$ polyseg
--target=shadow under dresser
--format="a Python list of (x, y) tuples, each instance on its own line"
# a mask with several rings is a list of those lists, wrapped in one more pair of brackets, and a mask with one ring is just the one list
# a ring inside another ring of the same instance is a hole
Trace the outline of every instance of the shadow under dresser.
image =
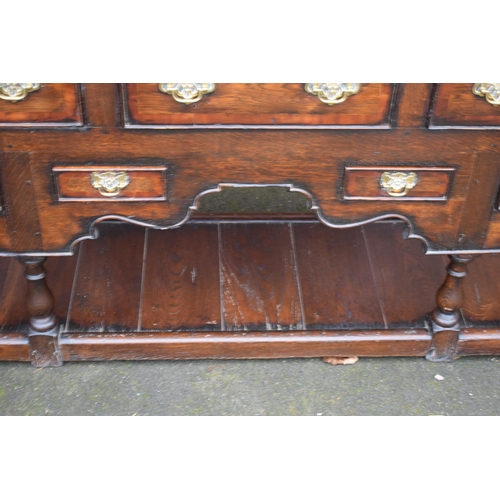
[[(312, 357), (333, 356), (423, 356), (432, 361), (451, 361), (461, 355), (500, 354), (499, 258), (500, 248), (500, 84), (392, 84), (314, 83), (264, 84), (157, 83), (151, 84), (0, 84), (0, 360), (30, 361), (36, 366), (58, 366), (72, 360)], [(206, 216), (199, 210), (207, 198), (253, 190), (299, 195), (308, 207), (304, 213)]]

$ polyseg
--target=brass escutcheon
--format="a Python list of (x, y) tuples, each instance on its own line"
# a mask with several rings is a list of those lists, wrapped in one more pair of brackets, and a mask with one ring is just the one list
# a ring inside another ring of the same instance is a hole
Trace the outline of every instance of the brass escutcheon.
[(305, 86), (305, 91), (316, 96), (324, 103), (331, 105), (342, 103), (350, 96), (356, 94), (360, 91), (361, 85), (358, 83), (307, 83)]
[(129, 185), (130, 179), (126, 172), (91, 172), (90, 178), (92, 186), (97, 189), (102, 196), (109, 197), (114, 197), (119, 195), (122, 189)]
[(25, 99), (29, 93), (40, 89), (41, 84), (37, 83), (0, 83), (0, 98), (8, 101), (15, 102)]
[(495, 106), (500, 105), (500, 83), (475, 83), (472, 88), (472, 92), (477, 96), (484, 97), (488, 103)]
[(416, 186), (418, 179), (417, 174), (413, 172), (406, 173), (402, 172), (383, 172), (380, 179), (380, 184), (381, 188), (387, 190), (388, 195), (395, 197), (401, 197), (406, 195), (410, 189)]
[(159, 83), (158, 85), (159, 91), (171, 95), (178, 102), (188, 105), (200, 101), (204, 95), (215, 91), (215, 83)]

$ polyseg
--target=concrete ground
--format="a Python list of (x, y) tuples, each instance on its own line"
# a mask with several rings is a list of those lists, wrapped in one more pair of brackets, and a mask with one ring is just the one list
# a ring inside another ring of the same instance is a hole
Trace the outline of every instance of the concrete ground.
[[(340, 415), (500, 415), (500, 357), (463, 357), (452, 363), (432, 363), (420, 358), (361, 358), (356, 364), (332, 366), (319, 359), (159, 361), (145, 362), (72, 362), (58, 368), (35, 369), (28, 363), (0, 362), (0, 415), (177, 415), (181, 416), (268, 415), (286, 416), (291, 415), (325, 416)], [(440, 374), (443, 380), (435, 379)]]

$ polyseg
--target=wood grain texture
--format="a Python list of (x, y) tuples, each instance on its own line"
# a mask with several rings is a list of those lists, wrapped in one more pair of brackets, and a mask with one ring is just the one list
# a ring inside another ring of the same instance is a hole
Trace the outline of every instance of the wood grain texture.
[(480, 323), (487, 324), (491, 324), (495, 322), (500, 322), (500, 307), (499, 303), (500, 291), (500, 255), (496, 254), (484, 255), (470, 263), (468, 267), (468, 275), (463, 282), (463, 287), (464, 303), (462, 307), (462, 315), (465, 321), (467, 328)]
[[(410, 167), (402, 166), (357, 167), (356, 166), (346, 168), (343, 193), (345, 199), (391, 199), (399, 203), (417, 199), (428, 200), (433, 199), (442, 201), (446, 200), (452, 179), (454, 169), (443, 167), (427, 168), (419, 166)], [(390, 195), (387, 190), (382, 188), (380, 184), (381, 177), (384, 172), (394, 172), (413, 173), (417, 174), (417, 183), (414, 187), (410, 189), (406, 195), (399, 197), (395, 197)]]
[(304, 320), (302, 316), (294, 255), (289, 225), (285, 224), (272, 225), (268, 224), (237, 225), (220, 223), (220, 265), (223, 320), (223, 329), (230, 331), (263, 330), (295, 330), (303, 328)]
[(310, 329), (337, 328), (361, 328), (369, 325), (374, 328), (384, 328), (385, 324), (379, 302), (369, 257), (361, 229), (357, 228), (336, 230), (317, 224), (296, 224), (293, 229), (296, 247), (297, 263), (302, 294), (306, 328)]
[(42, 250), (43, 245), (36, 201), (35, 187), (33, 182), (29, 154), (25, 153), (2, 153), (0, 157), (2, 172), (2, 183), (5, 189), (6, 225), (10, 241), (10, 246), (13, 251), (22, 252), (29, 248), (33, 251)]
[(0, 294), (0, 332), (28, 332), (28, 327), (29, 315), (26, 302), (27, 289), (23, 266), (14, 259), (1, 258), (1, 260), (9, 263), (3, 281), (3, 285)]
[(0, 332), (0, 361), (21, 361), (26, 362), (30, 361), (30, 354), (28, 344), (28, 339), (26, 334), (18, 333), (4, 333)]
[[(68, 252), (72, 240), (89, 233), (92, 222), (97, 218), (115, 216), (128, 217), (165, 227), (182, 221), (199, 194), (220, 184), (266, 184), (291, 185), (309, 192), (321, 209), (324, 218), (328, 223), (341, 226), (396, 214), (411, 220), (413, 230), (429, 242), (429, 251), (453, 250), (458, 238), (458, 224), (464, 200), (467, 196), (471, 174), (477, 150), (488, 148), (486, 133), (474, 142), (474, 151), (459, 133), (443, 132), (437, 134), (415, 129), (407, 136), (399, 130), (377, 131), (262, 131), (258, 130), (236, 131), (172, 131), (168, 133), (138, 130), (91, 129), (81, 133), (73, 131), (44, 131), (43, 138), (35, 134), (14, 134), (10, 131), (0, 136), (0, 147), (19, 147), (32, 150), (30, 161), (45, 252)], [(89, 161), (89, 150), (94, 164), (108, 165), (127, 157), (127, 163), (165, 164), (168, 168), (168, 202), (127, 202), (80, 203), (77, 212), (70, 203), (53, 203), (56, 198), (51, 172), (52, 165), (59, 163), (82, 165)], [(448, 201), (440, 204), (422, 200), (397, 203), (391, 199), (379, 200), (375, 203), (362, 200), (344, 200), (340, 198), (345, 167), (351, 165), (403, 165), (409, 162), (423, 166), (448, 165), (456, 169)], [(61, 141), (68, 145), (61, 154)], [(0, 248), (1, 252), (12, 252), (11, 248)], [(24, 251), (32, 250), (26, 244)]]
[(282, 125), (380, 125), (388, 123), (393, 88), (392, 84), (362, 84), (358, 94), (349, 97), (341, 104), (329, 105), (321, 102), (317, 97), (306, 92), (303, 84), (297, 83), (290, 84), (264, 83), (241, 84), (224, 83), (218, 84), (214, 92), (206, 95), (197, 103), (186, 105), (175, 101), (173, 97), (160, 92), (157, 84), (126, 84), (126, 101), (129, 117), (126, 123), (133, 125), (263, 125), (271, 126)]
[(115, 127), (120, 125), (120, 113), (118, 85), (113, 83), (87, 83), (82, 85), (82, 90), (84, 106), (84, 112), (86, 125), (97, 127)]
[(461, 332), (458, 344), (458, 351), (460, 355), (500, 355), (500, 327), (493, 327), (491, 328), (485, 327), (479, 328), (464, 328)]
[(67, 319), (72, 289), (74, 281), (78, 259), (78, 254), (82, 246), (78, 245), (75, 250), (75, 255), (62, 258), (51, 257), (46, 260), (44, 266), (46, 270), (46, 279), (47, 285), (54, 296), (55, 301), (54, 312), (59, 319), (60, 324), (64, 325)]
[(120, 331), (137, 330), (141, 287), (141, 280), (143, 264), (144, 229), (120, 224), (109, 224), (101, 228), (101, 237), (94, 241), (85, 241), (80, 245), (78, 271), (72, 295), (72, 299), (67, 331), (94, 331), (115, 330)]
[(180, 331), (194, 330), (211, 331), (221, 329), (221, 315), (219, 269), (218, 235), (217, 225), (190, 225), (171, 231), (148, 231), (141, 314), (141, 330)]
[(445, 256), (437, 255), (424, 256), (421, 243), (414, 240), (403, 240), (404, 223), (399, 222), (389, 223), (370, 224), (363, 227), (363, 231), (370, 256), (375, 280), (376, 288), (383, 314), (389, 328), (405, 325), (418, 328), (425, 327), (426, 318), (435, 307), (435, 294), (445, 277), (447, 260)]
[(69, 83), (54, 83), (50, 84), (42, 84), (40, 89), (31, 93), (22, 101), (12, 102), (0, 99), (0, 126), (28, 126), (32, 127), (39, 126), (75, 126), (82, 125), (82, 112), (78, 85)]
[(468, 194), (463, 207), (460, 222), (457, 249), (479, 249), (483, 248), (487, 238), (491, 217), (493, 216), (497, 194), (499, 190), (500, 178), (500, 162), (499, 155), (494, 153), (480, 153), (477, 156), (469, 184)]
[(473, 83), (464, 83), (460, 84), (439, 84), (431, 116), (430, 127), (441, 128), (455, 127), (490, 126), (500, 127), (500, 106), (495, 106), (490, 104), (483, 98), (472, 93)]
[(431, 90), (432, 84), (426, 83), (418, 84), (398, 84), (398, 101), (396, 109), (396, 119), (398, 127), (419, 128), (424, 128), (430, 100)]

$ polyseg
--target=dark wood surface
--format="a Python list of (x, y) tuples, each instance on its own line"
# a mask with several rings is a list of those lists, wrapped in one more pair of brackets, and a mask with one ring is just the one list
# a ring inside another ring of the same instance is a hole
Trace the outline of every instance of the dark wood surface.
[[(403, 239), (404, 224), (397, 222), (375, 223), (363, 227), (339, 230), (308, 222), (258, 223), (198, 222), (170, 231), (154, 231), (126, 224), (102, 223), (98, 240), (81, 242), (76, 256), (48, 258), (46, 262), (47, 282), (53, 292), (61, 330), (60, 347), (64, 360), (91, 359), (147, 359), (217, 357), (226, 358), (349, 355), (374, 356), (425, 356), (431, 345), (428, 315), (435, 306), (435, 294), (445, 276), (446, 256), (424, 256), (419, 241)], [(500, 349), (500, 311), (497, 306), (500, 278), (499, 255), (485, 255), (473, 262), (463, 288), (464, 299), (460, 314), (464, 321), (465, 336), (458, 339), (458, 353), (473, 354), (495, 352)], [(26, 340), (28, 315), (24, 301), (26, 285), (21, 264), (12, 259), (0, 259), (1, 310), (0, 359), (28, 359)]]
[(128, 117), (127, 124), (132, 125), (153, 126), (182, 125), (186, 126), (198, 124), (209, 125), (263, 125), (267, 126), (292, 125), (373, 125), (388, 125), (393, 88), (392, 84), (362, 84), (359, 93), (349, 97), (342, 103), (331, 105), (321, 102), (318, 97), (306, 92), (302, 83), (280, 84), (256, 83), (247, 84), (222, 83), (217, 85), (215, 91), (204, 96), (199, 102), (187, 105), (174, 100), (172, 96), (163, 93), (158, 90), (158, 84), (125, 84), (125, 110)]
[[(191, 225), (181, 229), (164, 232), (146, 229), (142, 293), (139, 330), (188, 331), (220, 331), (222, 327), (221, 308), (218, 229), (216, 225)], [(137, 227), (136, 231), (143, 231)]]
[[(303, 84), (223, 84), (196, 104), (188, 107), (157, 91), (155, 84), (43, 84), (43, 88), (17, 104), (1, 102), (0, 112), (9, 110), (0, 131), (0, 255), (21, 258), (30, 274), (30, 297), (23, 299), (27, 287), (18, 265), (3, 266), (0, 357), (5, 360), (38, 356), (38, 361), (60, 359), (173, 356), (199, 357), (211, 352), (224, 356), (322, 355), (350, 351), (367, 355), (422, 355), (441, 350), (448, 360), (461, 353), (496, 352), (500, 347), (496, 299), (488, 299), (497, 286), (476, 271), (473, 290), (468, 288), (465, 261), (446, 275), (439, 255), (428, 261), (415, 250), (422, 244), (428, 254), (455, 254), (458, 263), (464, 254), (500, 253), (500, 171), (497, 109), (471, 93), (472, 84), (370, 84), (338, 106), (328, 106), (304, 91)], [(327, 225), (298, 223), (230, 225), (231, 217), (200, 229), (155, 231), (185, 224), (207, 197), (252, 186), (273, 186), (307, 199), (311, 213)], [(352, 166), (378, 175), (382, 169), (420, 168), (423, 178), (413, 198), (390, 198), (368, 179), (348, 175)], [(106, 166), (127, 170), (143, 180), (132, 198), (132, 187), (116, 200), (94, 197), (86, 176), (90, 170)], [(41, 269), (43, 256), (72, 255), (78, 249), (78, 255), (61, 265), (47, 261), (47, 282), (54, 295), (54, 309), (62, 332), (50, 331), (51, 341), (42, 338), (44, 318), (52, 318), (51, 307), (36, 309), (49, 295)], [(369, 222), (383, 219), (404, 221), (407, 246), (397, 256)], [(110, 226), (108, 234), (95, 241), (101, 220), (126, 220), (138, 226)], [(478, 260), (490, 276), (498, 276), (485, 255)], [(165, 167), (165, 177), (160, 181), (152, 167)], [(438, 276), (447, 292), (436, 295)], [(461, 298), (447, 304), (448, 294)], [(427, 315), (434, 309), (432, 329)], [(130, 344), (141, 345), (132, 355)]]
[[(373, 219), (397, 215), (411, 221), (412, 232), (428, 241), (429, 251), (452, 251), (459, 247), (459, 226), (477, 157), (484, 155), (481, 169), (497, 169), (496, 154), (476, 153), (486, 145), (487, 133), (478, 137), (473, 151), (457, 133), (446, 132), (438, 134), (418, 130), (407, 136), (400, 129), (378, 135), (380, 131), (352, 131), (344, 135), (330, 131), (301, 132), (295, 131), (224, 131), (222, 142), (221, 132), (205, 131), (159, 133), (92, 129), (84, 133), (45, 131), (42, 138), (34, 134), (15, 134), (10, 131), (0, 134), (0, 148), (30, 151), (29, 160), (38, 216), (43, 235), (43, 252), (68, 252), (74, 239), (90, 235), (92, 222), (101, 217), (126, 217), (164, 227), (179, 223), (185, 219), (197, 196), (221, 183), (275, 184), (293, 186), (311, 194), (327, 223), (340, 226), (360, 224)], [(94, 164), (106, 165), (128, 156), (120, 165), (162, 164), (167, 166), (168, 202), (126, 202), (58, 203), (51, 170), (54, 163), (85, 165), (88, 161), (90, 150)], [(378, 200), (343, 200), (341, 196), (345, 167), (350, 165), (373, 166), (401, 165), (407, 162), (424, 166), (431, 164), (455, 168), (447, 202)], [(24, 217), (25, 203), (15, 200), (15, 193), (4, 185), (4, 201), (13, 216)], [(485, 224), (496, 215), (491, 213), (492, 200), (483, 196), (466, 216), (473, 217), (477, 211), (490, 210)], [(17, 247), (8, 240), (13, 236), (0, 222), (0, 240), (3, 252), (14, 252)], [(485, 248), (500, 248), (500, 222), (495, 221), (499, 230), (484, 243)], [(23, 248), (25, 252), (41, 251), (35, 237), (25, 237)], [(63, 154), (57, 150), (62, 140), (71, 145)], [(346, 151), (352, 151), (350, 158), (346, 160)]]
[(255, 225), (221, 224), (219, 228), (220, 236), (220, 270), (223, 325), (229, 331), (263, 330), (267, 331), (278, 330), (283, 331), (304, 329), (304, 323), (293, 244), (289, 226), (285, 224), (273, 225), (269, 224)]

